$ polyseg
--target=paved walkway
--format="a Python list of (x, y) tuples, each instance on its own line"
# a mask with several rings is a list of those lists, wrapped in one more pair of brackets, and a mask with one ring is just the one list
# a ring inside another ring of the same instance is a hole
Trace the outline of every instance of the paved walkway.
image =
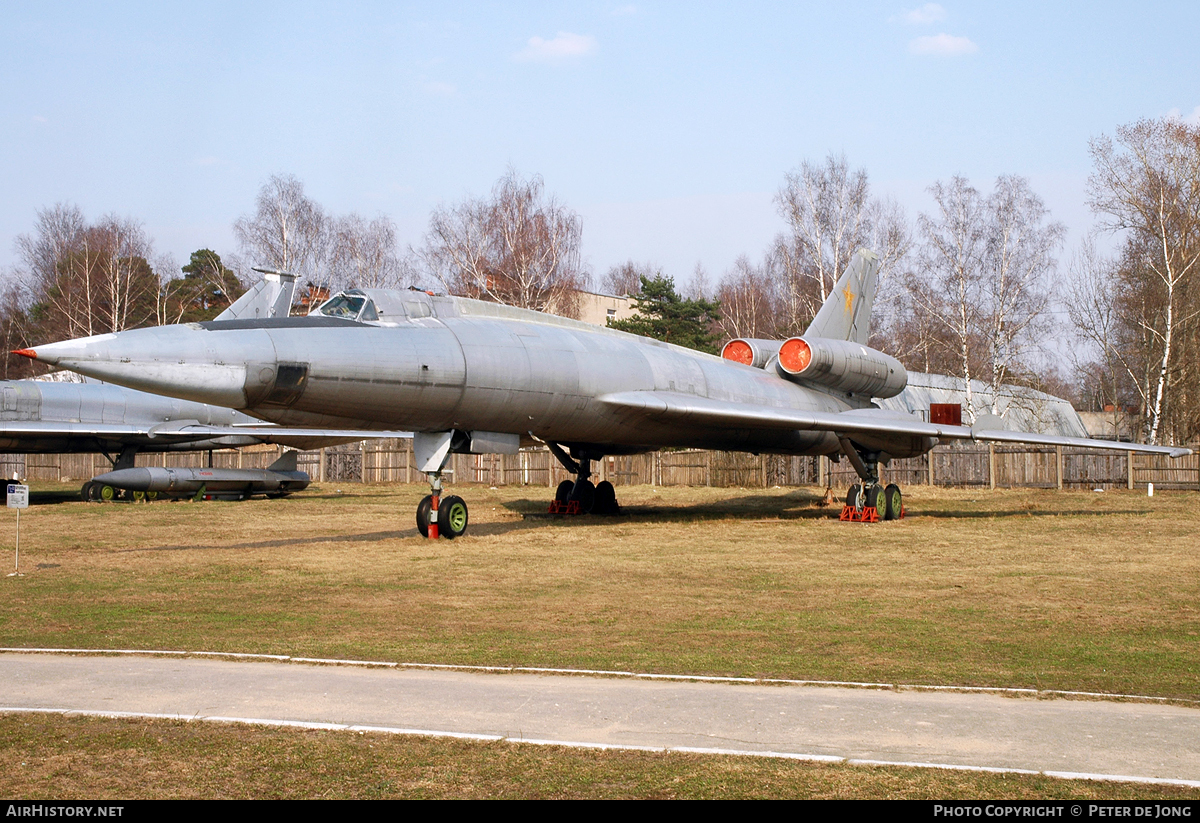
[(987, 694), (732, 684), (411, 669), (391, 669), (143, 656), (84, 656), (0, 653), (0, 707), (171, 715), (192, 718), (309, 722), (623, 747), (688, 748), (745, 753), (776, 753), (843, 760), (988, 768), (1200, 782), (1200, 709), (1141, 703), (1004, 697)]

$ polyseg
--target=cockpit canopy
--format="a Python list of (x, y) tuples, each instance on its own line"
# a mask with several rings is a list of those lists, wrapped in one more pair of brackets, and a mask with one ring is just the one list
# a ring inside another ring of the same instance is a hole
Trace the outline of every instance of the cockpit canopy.
[(310, 313), (314, 314), (363, 322), (380, 320), (374, 303), (372, 299), (359, 289), (352, 289), (335, 294)]

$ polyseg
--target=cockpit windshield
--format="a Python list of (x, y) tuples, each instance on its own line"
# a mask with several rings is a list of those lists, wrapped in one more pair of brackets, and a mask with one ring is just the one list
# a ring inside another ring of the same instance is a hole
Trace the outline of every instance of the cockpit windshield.
[(317, 308), (317, 313), (326, 316), (365, 321), (378, 321), (379, 317), (373, 302), (363, 294), (356, 294), (352, 291), (339, 293), (323, 303)]

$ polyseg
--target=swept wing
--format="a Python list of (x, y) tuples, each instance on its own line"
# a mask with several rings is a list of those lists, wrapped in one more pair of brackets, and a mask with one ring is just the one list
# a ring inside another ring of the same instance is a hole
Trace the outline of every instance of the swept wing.
[(1081, 447), (1168, 455), (1175, 458), (1192, 453), (1186, 448), (1113, 442), (1035, 433), (1008, 431), (997, 425), (1000, 419), (988, 416), (974, 427), (930, 424), (911, 415), (879, 409), (858, 409), (835, 413), (826, 413), (728, 402), (684, 394), (655, 391), (634, 391), (608, 394), (598, 398), (598, 402), (613, 410), (682, 425), (701, 426), (706, 428), (804, 430), (827, 431), (853, 438), (855, 434), (931, 437), (940, 440), (967, 440)]

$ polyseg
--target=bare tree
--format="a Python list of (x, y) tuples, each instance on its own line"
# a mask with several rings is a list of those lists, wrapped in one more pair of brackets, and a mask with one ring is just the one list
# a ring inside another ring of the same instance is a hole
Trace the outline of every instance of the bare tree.
[(233, 227), (244, 257), (253, 265), (268, 267), (323, 281), (325, 273), (322, 269), (328, 253), (328, 219), (321, 207), (304, 194), (303, 184), (292, 175), (273, 175), (261, 188), (257, 197), (255, 213), (238, 219)]
[(921, 239), (917, 257), (918, 267), (905, 280), (913, 311), (905, 320), (925, 348), (925, 362), (937, 359), (928, 349), (938, 345), (953, 353), (954, 373), (963, 378), (968, 418), (974, 421), (975, 407), (971, 378), (980, 376), (990, 383), (991, 413), (997, 414), (1000, 389), (1034, 347), (1047, 299), (1045, 280), (1057, 264), (1053, 256), (1066, 230), (1060, 223), (1047, 223), (1048, 211), (1023, 178), (1007, 175), (997, 179), (994, 191), (985, 198), (964, 178), (956, 176), (948, 184), (936, 183), (929, 189), (938, 207), (935, 215), (921, 214), (917, 220)]
[(453, 209), (440, 208), (434, 211), (420, 256), (430, 270), (450, 292), (537, 310), (547, 310), (568, 316), (578, 316), (577, 292), (588, 284), (580, 259), (581, 221), (577, 214), (544, 195), (544, 184), (539, 176), (524, 180), (512, 169), (496, 183), (489, 200), (468, 200)]
[(328, 269), (331, 284), (335, 287), (400, 288), (403, 267), (397, 252), (396, 227), (393, 221), (382, 215), (369, 222), (356, 213), (330, 220), (331, 232)]
[(600, 289), (605, 293), (620, 296), (638, 295), (641, 287), (641, 277), (652, 278), (656, 272), (656, 268), (649, 264), (637, 264), (633, 260), (629, 260), (624, 263), (610, 268), (601, 280)]
[(777, 286), (781, 310), (786, 320), (781, 326), (783, 333), (800, 333), (814, 315), (850, 262), (855, 251), (863, 247), (873, 248), (881, 257), (881, 277), (886, 278), (890, 271), (909, 251), (911, 236), (902, 208), (893, 200), (878, 201), (871, 198), (866, 170), (851, 170), (844, 156), (830, 154), (821, 166), (805, 161), (798, 170), (789, 173), (776, 199), (781, 214), (789, 224), (789, 233), (778, 237), (773, 247), (774, 267), (780, 281)]
[(38, 282), (52, 281), (61, 263), (70, 255), (82, 247), (87, 226), (86, 219), (77, 205), (60, 203), (52, 207), (39, 210), (33, 234), (17, 236), (16, 249), (31, 279)]
[[(1175, 410), (1174, 435), (1186, 437), (1200, 431), (1200, 415), (1196, 414), (1197, 397), (1186, 398), (1188, 390), (1195, 392), (1196, 375), (1189, 365), (1197, 353), (1194, 324), (1200, 305), (1194, 286), (1200, 255), (1200, 128), (1173, 119), (1145, 120), (1117, 128), (1116, 141), (1104, 135), (1089, 144), (1095, 168), (1089, 179), (1089, 204), (1102, 218), (1103, 229), (1124, 234), (1127, 242), (1123, 267), (1128, 286), (1146, 311), (1127, 313), (1136, 318), (1147, 349), (1153, 349), (1156, 362), (1146, 404), (1146, 436), (1150, 443), (1158, 443), (1167, 417)], [(1178, 351), (1181, 342), (1190, 352), (1190, 358)], [(1178, 404), (1172, 394), (1183, 393)]]
[(1117, 267), (1096, 250), (1094, 242), (1090, 238), (1084, 240), (1072, 256), (1066, 279), (1068, 310), (1077, 338), (1087, 349), (1073, 350), (1076, 370), (1087, 376), (1083, 381), (1097, 411), (1112, 405), (1114, 432), (1119, 431), (1118, 427), (1125, 386), (1131, 386), (1140, 395), (1139, 405), (1146, 409), (1148, 397), (1146, 384), (1139, 380), (1135, 361), (1120, 343), (1121, 319), (1118, 314), (1120, 285)]
[(30, 377), (35, 372), (32, 368), (34, 361), (12, 354), (14, 350), (28, 347), (32, 343), (30, 326), (26, 308), (28, 302), (26, 290), (18, 279), (6, 277), (4, 285), (0, 289), (0, 343), (3, 347), (4, 356), (2, 362), (3, 374), (2, 379), (6, 380)]
[(1013, 366), (1034, 346), (1048, 299), (1045, 282), (1056, 266), (1054, 255), (1066, 234), (1066, 227), (1060, 222), (1045, 223), (1049, 212), (1024, 178), (1008, 175), (999, 178), (985, 205), (986, 237), (980, 283), (982, 301), (978, 311), (982, 334), (986, 342), (993, 414), (1000, 413), (997, 404), (1001, 385), (1005, 383)]
[(919, 252), (919, 264), (922, 274), (909, 282), (909, 291), (919, 311), (933, 317), (945, 332), (944, 343), (956, 352), (959, 376), (963, 378), (968, 416), (974, 421), (973, 395), (971, 385), (973, 363), (976, 354), (973, 343), (978, 336), (980, 307), (982, 295), (981, 277), (986, 243), (983, 199), (965, 178), (954, 176), (948, 185), (938, 182), (929, 188), (939, 211), (933, 217), (922, 213), (918, 218), (918, 228), (922, 241)]
[(139, 222), (110, 215), (89, 226), (78, 208), (61, 204), (39, 212), (35, 234), (18, 236), (17, 249), (25, 267), (31, 302), (30, 317), (37, 329), (33, 336), (43, 339), (59, 339), (118, 331), (143, 325), (154, 320), (160, 280), (148, 261), (152, 254), (152, 245)]
[(770, 270), (771, 258), (761, 266), (754, 266), (743, 256), (736, 261), (732, 270), (726, 273), (719, 284), (716, 296), (720, 306), (720, 330), (726, 339), (742, 337), (773, 339), (778, 333), (778, 298), (776, 294), (776, 274)]

